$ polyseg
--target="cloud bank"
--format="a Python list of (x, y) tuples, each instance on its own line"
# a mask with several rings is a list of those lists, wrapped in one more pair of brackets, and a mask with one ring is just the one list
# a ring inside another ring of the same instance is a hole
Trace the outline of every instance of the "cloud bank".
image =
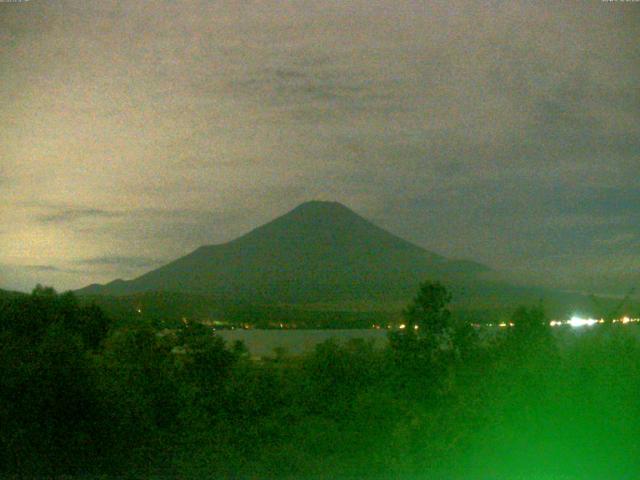
[[(473, 258), (497, 268), (537, 273), (546, 278), (553, 263), (564, 272), (560, 281), (593, 277), (594, 265), (618, 266), (628, 276), (640, 268), (636, 242), (615, 243), (617, 237), (636, 238), (640, 233), (638, 202), (640, 153), (640, 55), (636, 41), (640, 28), (640, 4), (617, 2), (486, 2), (334, 1), (224, 2), (193, 1), (37, 1), (0, 4), (0, 143), (3, 147), (0, 169), (0, 261), (15, 272), (2, 277), (2, 286), (18, 288), (36, 280), (65, 288), (141, 273), (152, 266), (134, 262), (78, 265), (86, 258), (175, 258), (201, 245), (227, 241), (309, 199), (338, 200), (390, 230), (446, 256)], [(28, 265), (53, 265), (73, 273), (28, 271)]]

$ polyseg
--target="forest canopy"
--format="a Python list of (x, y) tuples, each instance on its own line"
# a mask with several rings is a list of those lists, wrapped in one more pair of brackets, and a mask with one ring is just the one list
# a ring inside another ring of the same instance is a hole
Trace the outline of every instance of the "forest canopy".
[(98, 306), (81, 304), (73, 295), (38, 286), (30, 295), (9, 296), (0, 300), (0, 474), (36, 476), (177, 476), (225, 478), (322, 478), (411, 476), (421, 478), (515, 478), (536, 472), (576, 478), (616, 478), (637, 471), (640, 449), (635, 439), (640, 429), (640, 346), (631, 331), (609, 325), (580, 335), (552, 335), (541, 307), (521, 308), (513, 313), (513, 326), (486, 340), (466, 324), (450, 323), (445, 309), (450, 298), (443, 284), (422, 283), (415, 301), (405, 310), (406, 320), (421, 327), (395, 331), (384, 348), (362, 340), (323, 342), (306, 354), (294, 356), (281, 351), (257, 362), (240, 342), (229, 346), (207, 326), (187, 321), (173, 331), (161, 331), (137, 318), (115, 325)]

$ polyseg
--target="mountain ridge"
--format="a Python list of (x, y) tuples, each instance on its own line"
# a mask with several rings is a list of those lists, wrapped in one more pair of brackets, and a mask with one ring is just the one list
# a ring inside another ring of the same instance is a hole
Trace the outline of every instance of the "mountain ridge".
[(484, 265), (468, 260), (450, 260), (401, 238), (374, 224), (340, 203), (314, 200), (303, 203), (286, 213), (226, 243), (201, 246), (186, 255), (131, 280), (115, 280), (104, 285), (94, 284), (76, 291), (80, 294), (123, 295), (148, 291), (166, 291), (213, 294), (222, 297), (273, 303), (284, 302), (293, 303), (368, 298), (403, 297), (426, 277), (471, 276), (491, 270)]

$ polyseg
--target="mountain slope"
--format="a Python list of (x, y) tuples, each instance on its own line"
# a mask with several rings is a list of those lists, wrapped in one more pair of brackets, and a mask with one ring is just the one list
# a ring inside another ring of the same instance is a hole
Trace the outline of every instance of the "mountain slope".
[(118, 280), (104, 286), (93, 285), (79, 291), (80, 294), (122, 295), (150, 291), (162, 291), (207, 294), (221, 298), (273, 303), (303, 303), (404, 298), (414, 292), (418, 283), (426, 278), (435, 277), (460, 283), (488, 270), (485, 266), (469, 261), (452, 261), (423, 249), (378, 227), (339, 203), (314, 201), (302, 204), (288, 213), (228, 243), (201, 247), (179, 259), (130, 281)]

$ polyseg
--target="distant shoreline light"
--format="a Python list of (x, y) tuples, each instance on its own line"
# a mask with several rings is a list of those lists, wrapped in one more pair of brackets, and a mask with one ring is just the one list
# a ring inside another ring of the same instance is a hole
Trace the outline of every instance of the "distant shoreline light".
[(592, 326), (598, 323), (598, 320), (590, 318), (585, 319), (577, 316), (573, 316), (567, 323), (568, 324), (572, 327), (577, 328), (575, 327)]
[[(575, 315), (567, 321), (553, 320), (548, 323), (552, 327), (564, 325), (568, 325), (574, 328), (578, 328), (586, 326), (592, 326), (598, 324), (603, 324), (607, 322), (602, 318), (598, 319), (588, 318), (583, 318)], [(618, 319), (611, 320), (611, 324), (619, 323), (623, 324), (634, 323), (640, 323), (640, 318), (632, 318), (625, 316)]]
[[(598, 319), (590, 318), (585, 318), (575, 315), (568, 320), (552, 320), (548, 323), (550, 327), (561, 327), (559, 326), (567, 325), (573, 328), (590, 327), (599, 324), (610, 323), (615, 324), (619, 323), (625, 325), (631, 323), (640, 323), (640, 318), (633, 318), (626, 316), (617, 319), (613, 319), (609, 322), (602, 318)], [(471, 322), (469, 325), (475, 328), (482, 328), (483, 326), (490, 327), (496, 326), (502, 328), (516, 326), (510, 322), (508, 323), (504, 322), (497, 324), (492, 323), (484, 324)]]

